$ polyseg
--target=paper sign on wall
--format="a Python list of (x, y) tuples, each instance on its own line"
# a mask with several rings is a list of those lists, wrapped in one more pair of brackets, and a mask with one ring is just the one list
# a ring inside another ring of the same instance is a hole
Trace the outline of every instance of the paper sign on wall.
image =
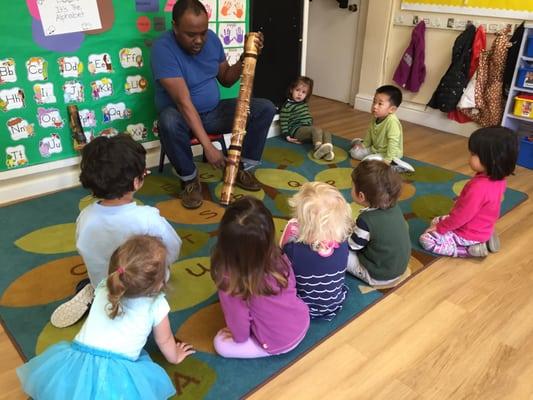
[(19, 117), (15, 117), (9, 119), (6, 123), (9, 132), (11, 137), (14, 141), (25, 139), (34, 135), (34, 124), (29, 124), (28, 121)]
[(126, 94), (131, 94), (144, 92), (147, 88), (148, 83), (146, 79), (140, 75), (135, 75), (133, 76), (128, 76), (126, 79), (125, 88)]
[(106, 104), (102, 109), (103, 117), (103, 123), (108, 123), (120, 119), (126, 119), (130, 118), (131, 114), (131, 110), (127, 108), (123, 102), (113, 104), (115, 103), (110, 103)]
[(15, 62), (13, 58), (9, 58), (5, 59), (0, 59), (0, 84), (12, 82), (16, 82), (17, 79), (15, 66)]
[(13, 88), (0, 91), (0, 109), (3, 111), (9, 111), (15, 109), (19, 109), (25, 107), (25, 95), (23, 90), (18, 87)]
[(138, 46), (133, 48), (124, 48), (120, 50), (119, 54), (121, 66), (124, 68), (137, 67), (143, 67), (143, 62), (142, 51)]
[(127, 133), (136, 141), (141, 141), (147, 138), (148, 131), (147, 130), (143, 123), (139, 123), (137, 124), (131, 124), (127, 125), (126, 130)]
[(103, 28), (97, 6), (97, 0), (39, 0), (37, 3), (43, 29), (45, 36), (49, 36)]
[(32, 57), (27, 60), (26, 64), (28, 80), (31, 81), (43, 80), (47, 80), (48, 76), (48, 62), (41, 57)]
[(75, 57), (62, 57), (58, 59), (59, 68), (61, 76), (65, 78), (71, 77), (75, 78), (79, 77), (83, 70), (83, 65), (80, 61), (78, 57), (74, 56)]
[(37, 104), (41, 104), (54, 103), (56, 102), (56, 98), (54, 94), (54, 87), (52, 83), (46, 83), (44, 84), (40, 83), (33, 86), (34, 94), (34, 98)]
[(89, 55), (88, 70), (91, 74), (113, 72), (112, 64), (110, 55), (107, 53), (103, 53), (101, 54), (93, 54)]
[(12, 168), (24, 165), (28, 163), (28, 160), (26, 156), (25, 149), (26, 148), (22, 145), (11, 147), (6, 147), (6, 165), (8, 168)]
[(79, 114), (81, 123), (83, 128), (91, 127), (95, 127), (96, 125), (96, 118), (95, 113), (93, 110), (87, 109), (81, 109), (83, 110), (79, 110)]
[(47, 109), (40, 107), (37, 110), (38, 121), (40, 126), (44, 128), (50, 128), (48, 127), (58, 128), (63, 127), (64, 124), (58, 109), (55, 108)]
[(44, 157), (49, 157), (55, 153), (61, 153), (63, 149), (61, 143), (60, 136), (56, 133), (52, 133), (50, 137), (46, 137), (42, 138), (39, 142), (39, 150), (40, 154)]

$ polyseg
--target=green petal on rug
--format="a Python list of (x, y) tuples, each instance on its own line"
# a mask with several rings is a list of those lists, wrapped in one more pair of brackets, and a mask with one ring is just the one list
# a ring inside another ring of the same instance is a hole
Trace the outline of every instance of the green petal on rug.
[(349, 202), (352, 211), (352, 215), (355, 220), (359, 215), (362, 209), (366, 207), (355, 202), (351, 202), (350, 204)]
[(291, 212), (291, 209), (288, 203), (288, 199), (293, 195), (288, 195), (285, 193), (277, 193), (274, 199), (274, 203), (275, 203), (277, 209), (285, 216), (290, 216)]
[(21, 249), (29, 252), (41, 254), (54, 254), (72, 252), (76, 251), (75, 240), (75, 223), (68, 223), (64, 224), (58, 224), (35, 230), (23, 236), (15, 241), (15, 245)]
[(210, 274), (210, 257), (196, 257), (177, 262), (170, 267), (171, 273), (166, 292), (166, 296), (172, 311), (182, 310), (193, 306), (205, 300), (211, 296), (216, 292), (216, 288)]
[[(254, 197), (260, 200), (263, 200), (265, 196), (265, 193), (263, 189), (255, 192), (244, 190), (238, 187), (239, 186), (234, 186), (231, 194), (231, 198), (230, 202), (234, 201), (245, 196), (249, 196)], [(220, 182), (215, 188), (214, 192), (217, 199), (220, 199), (222, 188), (223, 186), (223, 182)]]
[(270, 162), (274, 164), (286, 166), (292, 166), (296, 167), (301, 166), (304, 162), (304, 158), (302, 154), (297, 151), (297, 149), (292, 150), (288, 148), (282, 147), (266, 147), (263, 153), (262, 157), (264, 161)]
[(418, 197), (414, 199), (411, 205), (413, 212), (419, 217), (428, 221), (432, 219), (437, 216), (447, 215), (451, 209), (454, 203), (452, 199), (446, 196), (437, 194), (432, 194), (428, 195), (423, 195)]
[(217, 332), (226, 326), (223, 313), (218, 301), (199, 310), (187, 318), (179, 328), (175, 335), (179, 340), (191, 344), (198, 351), (215, 354), (213, 340)]
[(287, 223), (288, 219), (286, 219), (274, 217), (273, 219), (275, 228), (275, 242), (278, 243), (280, 242), (281, 236), (285, 227)]
[(64, 328), (57, 328), (52, 326), (50, 322), (47, 323), (39, 335), (37, 341), (36, 345), (35, 350), (36, 355), (40, 354), (50, 346), (55, 344), (61, 341), (72, 341), (81, 328), (86, 318), (83, 318), (75, 324), (71, 326)]
[(352, 182), (351, 178), (352, 168), (332, 168), (330, 169), (326, 169), (321, 171), (315, 175), (315, 181), (324, 182), (334, 186), (339, 190), (350, 189), (352, 186)]
[(407, 174), (406, 177), (408, 180), (427, 183), (431, 183), (446, 182), (451, 180), (458, 174), (454, 172), (433, 166), (416, 166), (415, 172)]
[(305, 183), (309, 180), (297, 172), (280, 169), (261, 168), (256, 170), (255, 175), (258, 180), (263, 184), (278, 189), (296, 191)]
[(140, 190), (137, 193), (141, 195), (147, 195), (151, 196), (162, 195), (175, 195), (181, 191), (181, 186), (179, 180), (175, 178), (169, 176), (157, 175), (149, 175), (144, 179), (144, 183)]
[(347, 159), (349, 157), (348, 156), (347, 152), (343, 149), (339, 147), (335, 146), (333, 146), (333, 151), (335, 155), (334, 159), (329, 161), (327, 161), (324, 159), (315, 159), (313, 156), (314, 151), (312, 150), (308, 153), (307, 154), (308, 158), (312, 161), (318, 164), (322, 165), (335, 164), (340, 163)]
[(217, 378), (216, 372), (206, 363), (195, 358), (194, 355), (188, 357), (181, 363), (176, 365), (168, 363), (158, 350), (150, 354), (153, 361), (163, 367), (172, 381), (176, 390), (176, 395), (170, 399), (189, 400), (193, 400), (202, 399), (209, 391)]
[(186, 209), (182, 206), (179, 199), (173, 199), (160, 202), (154, 206), (160, 210), (160, 215), (175, 223), (192, 224), (214, 224), (219, 223), (224, 213), (225, 209), (213, 202), (204, 200), (202, 206), (194, 210)]
[(36, 267), (23, 274), (9, 285), (0, 298), (0, 305), (12, 307), (27, 307), (51, 303), (68, 297), (74, 294), (76, 284), (83, 279), (87, 278), (87, 272), (81, 256), (73, 256), (51, 261)]
[(189, 229), (177, 229), (178, 234), (182, 240), (182, 246), (180, 251), (179, 258), (182, 259), (190, 256), (199, 250), (203, 248), (207, 243), (210, 237), (209, 233), (197, 230)]

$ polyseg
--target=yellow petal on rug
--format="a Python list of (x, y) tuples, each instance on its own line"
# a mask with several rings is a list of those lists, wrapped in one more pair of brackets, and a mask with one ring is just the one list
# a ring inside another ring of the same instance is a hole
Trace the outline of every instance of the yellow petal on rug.
[(177, 232), (180, 237), (182, 241), (182, 245), (179, 256), (180, 259), (191, 256), (197, 251), (203, 248), (207, 243), (210, 237), (209, 233), (197, 230), (187, 229), (177, 229)]
[(255, 175), (258, 180), (265, 185), (278, 189), (297, 191), (304, 183), (309, 182), (307, 178), (300, 174), (292, 171), (279, 169), (261, 168), (256, 170)]
[(202, 206), (193, 210), (187, 209), (182, 206), (179, 199), (173, 199), (160, 202), (155, 205), (159, 210), (162, 216), (175, 223), (192, 224), (218, 224), (223, 216), (225, 210), (217, 204), (208, 200), (204, 200)]
[(75, 324), (71, 326), (64, 328), (57, 328), (52, 326), (50, 322), (47, 323), (39, 335), (37, 339), (35, 350), (36, 355), (40, 354), (50, 346), (57, 343), (61, 341), (72, 341), (81, 328), (86, 318), (83, 318)]
[(168, 363), (159, 351), (153, 351), (150, 355), (155, 362), (165, 369), (173, 384), (176, 390), (176, 395), (171, 399), (190, 400), (194, 400), (203, 399), (211, 389), (217, 378), (217, 375), (214, 369), (210, 368), (208, 364), (196, 358), (195, 355), (190, 356), (177, 365)]
[(360, 285), (358, 285), (359, 291), (360, 289), (361, 294), (366, 294), (372, 292), (377, 290), (370, 286)]
[(406, 200), (414, 196), (416, 192), (416, 189), (414, 185), (410, 183), (406, 182), (402, 182), (402, 187), (400, 195), (398, 201), (401, 201)]
[[(231, 198), (230, 202), (237, 200), (245, 196), (250, 196), (258, 199), (263, 200), (265, 196), (265, 193), (263, 189), (255, 192), (245, 190), (238, 187), (234, 186), (231, 194)], [(223, 184), (221, 181), (215, 188), (214, 192), (217, 199), (220, 199)]]
[(87, 272), (81, 256), (72, 256), (48, 262), (30, 270), (22, 275), (10, 284), (3, 293), (0, 299), (0, 305), (10, 307), (28, 307), (51, 303), (68, 297), (74, 294), (76, 285), (81, 280), (87, 278)]
[[(298, 151), (299, 149), (295, 148), (294, 150), (284, 147), (266, 147), (261, 158), (265, 161), (282, 166), (290, 166), (297, 167), (302, 165), (305, 161), (303, 155)], [(294, 145), (297, 146), (302, 146), (300, 145)]]
[(173, 264), (170, 268), (171, 272), (169, 281), (167, 285), (166, 296), (172, 312), (192, 307), (206, 300), (216, 292), (216, 288), (210, 274), (210, 257), (197, 257), (180, 261)]
[(349, 157), (348, 156), (347, 152), (343, 149), (339, 147), (335, 146), (333, 146), (333, 151), (335, 156), (333, 160), (327, 161), (324, 159), (317, 159), (313, 157), (314, 150), (311, 150), (307, 155), (310, 160), (318, 164), (323, 165), (333, 164), (340, 163), (347, 159)]
[(275, 194), (274, 203), (277, 209), (280, 210), (282, 216), (283, 215), (289, 217), (291, 213), (291, 210), (288, 203), (288, 199), (293, 195), (289, 195), (285, 193), (279, 192)]
[(351, 174), (353, 169), (349, 168), (331, 168), (323, 170), (317, 174), (314, 179), (317, 181), (324, 182), (334, 186), (340, 190), (347, 189), (351, 189), (352, 185)]
[(41, 254), (56, 254), (76, 251), (75, 240), (75, 223), (66, 223), (64, 224), (58, 224), (35, 230), (16, 240), (15, 245), (24, 251)]
[(278, 243), (280, 242), (281, 235), (287, 223), (288, 219), (286, 219), (274, 217), (273, 220), (274, 220), (275, 232), (275, 242)]
[(226, 326), (223, 313), (219, 301), (201, 309), (187, 318), (183, 324), (179, 328), (176, 334), (177, 339), (193, 345), (195, 349), (204, 352), (215, 354), (215, 350), (213, 344), (213, 339), (218, 331)]

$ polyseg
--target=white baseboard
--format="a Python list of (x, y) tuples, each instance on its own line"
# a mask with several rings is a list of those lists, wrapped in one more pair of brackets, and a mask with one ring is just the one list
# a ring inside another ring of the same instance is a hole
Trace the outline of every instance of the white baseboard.
[[(447, 114), (437, 110), (418, 104), (405, 101), (401, 105), (396, 113), (399, 119), (425, 126), (442, 131), (459, 135), (469, 137), (471, 133), (480, 127), (477, 123), (471, 122), (461, 124), (447, 118)], [(355, 101), (354, 108), (358, 110), (369, 112), (372, 104), (373, 96), (358, 94)]]
[[(79, 185), (79, 168), (80, 156), (67, 159), (13, 170), (5, 171), (0, 173), (0, 206), (9, 203), (77, 186)], [(148, 167), (151, 168), (159, 165), (160, 149), (160, 145), (158, 140), (142, 144), (147, 150), (146, 162)], [(268, 132), (268, 137), (279, 135), (279, 129), (278, 116), (276, 116)], [(201, 154), (200, 146), (194, 146), (192, 154), (197, 155)], [(229, 147), (230, 135), (225, 135), (226, 142)]]

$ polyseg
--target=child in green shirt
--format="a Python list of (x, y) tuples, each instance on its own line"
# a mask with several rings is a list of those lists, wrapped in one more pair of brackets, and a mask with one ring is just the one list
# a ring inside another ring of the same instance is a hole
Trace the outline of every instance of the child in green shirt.
[(281, 132), (289, 142), (300, 144), (308, 141), (312, 141), (314, 148), (313, 157), (317, 159), (323, 159), (327, 161), (333, 160), (335, 156), (333, 150), (333, 146), (331, 142), (331, 134), (318, 127), (313, 126), (313, 120), (309, 110), (308, 100), (312, 94), (313, 84), (313, 80), (304, 76), (300, 76), (291, 83), (288, 90), (288, 99), (283, 105), (280, 112), (280, 124)]
[(358, 160), (369, 159), (380, 159), (391, 165), (397, 172), (413, 172), (414, 168), (409, 164), (401, 159), (403, 155), (403, 133), (401, 124), (395, 113), (402, 101), (402, 94), (400, 90), (394, 86), (390, 85), (386, 85), (378, 88), (375, 94), (371, 110), (373, 118), (367, 134), (364, 140), (359, 138), (352, 140), (352, 147), (350, 150), (351, 157)]

